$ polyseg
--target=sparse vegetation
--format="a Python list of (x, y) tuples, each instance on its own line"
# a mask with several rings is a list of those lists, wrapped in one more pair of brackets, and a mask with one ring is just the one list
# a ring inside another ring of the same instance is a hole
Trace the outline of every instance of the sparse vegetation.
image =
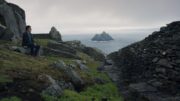
[[(106, 97), (110, 99), (112, 100), (110, 101), (122, 101), (121, 97), (118, 92), (116, 86), (114, 85), (106, 74), (102, 72), (98, 72), (97, 69), (102, 63), (98, 61), (96, 61), (86, 54), (81, 52), (78, 52), (78, 56), (84, 61), (86, 61), (86, 66), (89, 67), (89, 72), (85, 72), (81, 70), (78, 68), (75, 69), (76, 71), (82, 78), (87, 84), (84, 90), (80, 92), (78, 92), (70, 90), (65, 90), (62, 97), (55, 97), (47, 95), (41, 94), (40, 94), (43, 98), (46, 101), (92, 101), (90, 100), (94, 97), (97, 99), (94, 101), (99, 101), (101, 98)], [(26, 76), (30, 76), (30, 78), (33, 78), (38, 75), (43, 74), (51, 75), (54, 79), (59, 79), (63, 77), (63, 73), (60, 71), (55, 70), (51, 68), (51, 63), (52, 65), (55, 61), (62, 60), (67, 64), (75, 64), (75, 59), (66, 58), (50, 56), (36, 57), (36, 58), (31, 56), (12, 51), (6, 48), (2, 47), (1, 49), (0, 47), (0, 64), (1, 62), (0, 71), (0, 84), (14, 82), (13, 79), (13, 75), (9, 75), (11, 71), (20, 73), (24, 71), (27, 71), (31, 74), (25, 74)], [(12, 97), (8, 98), (5, 98), (0, 100), (1, 101), (20, 101), (22, 100), (17, 97)], [(96, 84), (93, 79), (95, 78), (100, 78), (106, 81), (106, 83), (104, 84)], [(35, 80), (37, 79), (34, 79), (30, 81), (29, 85), (36, 85), (33, 87), (39, 87), (38, 81)], [(39, 40), (39, 44), (40, 43), (45, 46), (48, 40)], [(11, 45), (10, 43), (6, 42), (6, 46)], [(2, 43), (0, 46), (4, 46)]]
[(9, 98), (4, 98), (0, 100), (1, 101), (22, 101), (20, 98), (16, 97), (11, 97)]

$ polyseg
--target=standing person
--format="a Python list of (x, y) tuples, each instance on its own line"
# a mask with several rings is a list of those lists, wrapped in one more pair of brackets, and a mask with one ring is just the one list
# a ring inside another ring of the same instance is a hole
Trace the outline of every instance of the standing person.
[(26, 30), (23, 34), (22, 45), (24, 47), (30, 48), (31, 52), (30, 52), (32, 56), (37, 56), (39, 52), (40, 46), (35, 44), (34, 41), (31, 31), (32, 31), (31, 26), (27, 25), (29, 26), (26, 26)]

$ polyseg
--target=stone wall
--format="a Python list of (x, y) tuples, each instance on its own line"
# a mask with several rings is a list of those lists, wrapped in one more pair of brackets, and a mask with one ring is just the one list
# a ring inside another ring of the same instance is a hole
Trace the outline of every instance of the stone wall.
[(112, 53), (112, 54), (108, 56), (114, 61), (115, 65), (113, 69), (115, 70), (115, 73), (118, 77), (117, 83), (119, 87), (120, 91), (125, 97), (127, 101), (180, 101), (180, 46), (180, 21), (179, 21), (168, 24), (166, 27), (162, 27), (159, 31), (155, 32), (143, 40), (126, 47), (117, 52)]

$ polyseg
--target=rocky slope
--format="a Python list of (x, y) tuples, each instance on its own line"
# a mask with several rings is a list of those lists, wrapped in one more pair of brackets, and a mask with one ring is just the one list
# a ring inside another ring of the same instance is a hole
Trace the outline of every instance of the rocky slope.
[(52, 28), (49, 34), (44, 36), (35, 36), (35, 42), (41, 46), (40, 57), (33, 57), (29, 55), (29, 49), (21, 48), (21, 44), (12, 42), (12, 38), (19, 41), (21, 38), (21, 34), (24, 30), (25, 24), (25, 12), (20, 8), (16, 5), (8, 3), (3, 0), (0, 0), (0, 101), (77, 101), (106, 100), (110, 99), (113, 101), (122, 101), (122, 97), (121, 97), (115, 84), (111, 82), (110, 78), (103, 72), (99, 72), (96, 68), (100, 67), (105, 58), (103, 54), (95, 49), (84, 45), (79, 41), (70, 41), (66, 42), (62, 41), (61, 34), (54, 28)]
[(176, 21), (178, 22), (173, 22), (169, 24), (165, 27), (163, 27), (158, 31), (153, 33), (142, 41), (135, 43), (109, 55), (109, 59), (110, 57), (113, 61), (115, 66), (110, 66), (111, 68), (109, 72), (110, 76), (115, 80), (118, 85), (120, 91), (125, 97), (127, 101), (180, 101), (180, 21)]

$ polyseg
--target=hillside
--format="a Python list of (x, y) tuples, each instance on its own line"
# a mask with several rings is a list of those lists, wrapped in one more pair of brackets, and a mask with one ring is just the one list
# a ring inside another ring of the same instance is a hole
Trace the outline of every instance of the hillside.
[[(58, 56), (53, 56), (49, 55), (38, 57), (33, 57), (25, 54), (10, 50), (9, 48), (15, 45), (10, 42), (5, 41), (1, 41), (0, 48), (0, 61), (1, 65), (0, 72), (0, 101), (82, 101), (86, 100), (91, 101), (92, 98), (94, 98), (98, 101), (104, 97), (109, 98), (113, 101), (120, 101), (121, 99), (116, 87), (105, 73), (97, 71), (97, 68), (103, 63), (99, 61), (96, 61), (85, 53), (78, 51), (78, 55), (81, 59), (80, 60), (73, 58), (65, 58)], [(41, 39), (37, 40), (42, 46), (46, 44), (41, 44), (42, 43), (46, 43), (47, 40)]]
[(116, 86), (105, 73), (97, 70), (98, 67), (102, 66), (105, 56), (100, 52), (93, 48), (85, 46), (79, 41), (72, 41), (64, 42), (59, 31), (53, 26), (48, 34), (34, 35), (35, 39), (35, 43), (42, 45), (38, 57), (34, 57), (28, 54), (30, 50), (25, 48), (21, 46), (22, 36), (26, 26), (26, 18), (25, 11), (17, 5), (9, 3), (4, 0), (0, 0), (0, 101), (93, 101), (97, 101), (110, 99), (112, 101), (122, 101), (122, 98), (119, 93)]

